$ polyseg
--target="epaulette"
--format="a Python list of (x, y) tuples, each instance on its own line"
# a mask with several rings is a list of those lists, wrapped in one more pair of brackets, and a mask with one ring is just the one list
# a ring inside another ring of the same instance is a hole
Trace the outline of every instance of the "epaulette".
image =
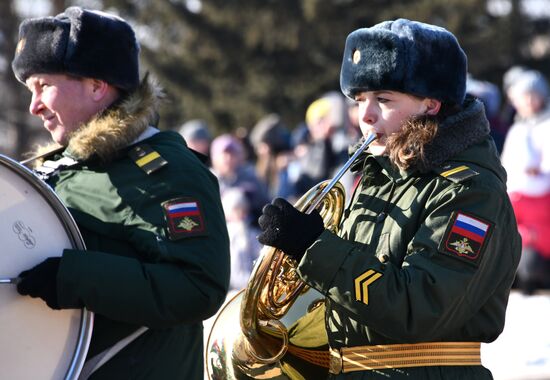
[(156, 171), (164, 166), (168, 163), (159, 153), (154, 150), (147, 144), (139, 144), (130, 150), (128, 154), (130, 157), (136, 164), (139, 167), (149, 175), (150, 174)]
[(451, 164), (447, 163), (435, 170), (441, 176), (445, 178), (454, 183), (460, 183), (467, 179), (479, 175), (479, 173), (467, 166), (462, 164)]

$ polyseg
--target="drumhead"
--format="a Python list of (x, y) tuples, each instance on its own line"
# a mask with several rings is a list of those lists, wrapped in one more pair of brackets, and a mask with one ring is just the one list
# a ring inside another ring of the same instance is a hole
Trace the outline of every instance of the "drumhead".
[[(77, 379), (84, 363), (92, 332), (93, 314), (85, 309), (52, 310), (42, 300), (19, 295), (14, 284), (0, 284), (0, 359), (1, 377), (7, 379)], [(0, 278), (15, 278), (22, 271), (30, 268), (51, 256), (60, 256), (64, 248), (85, 249), (84, 243), (75, 222), (67, 209), (49, 186), (39, 179), (29, 170), (10, 158), (0, 155), (0, 237), (2, 244), (0, 251)]]

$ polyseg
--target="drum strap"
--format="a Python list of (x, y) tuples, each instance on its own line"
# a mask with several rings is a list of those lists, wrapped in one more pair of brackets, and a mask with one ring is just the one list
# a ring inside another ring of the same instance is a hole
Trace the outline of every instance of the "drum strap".
[(146, 327), (141, 327), (125, 338), (121, 340), (111, 347), (105, 350), (86, 361), (79, 375), (78, 380), (87, 380), (93, 373), (125, 347), (144, 333), (149, 329)]

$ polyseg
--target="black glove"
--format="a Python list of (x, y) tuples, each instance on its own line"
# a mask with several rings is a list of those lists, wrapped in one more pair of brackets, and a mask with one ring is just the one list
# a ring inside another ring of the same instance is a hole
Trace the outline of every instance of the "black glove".
[(24, 271), (19, 274), (20, 281), (17, 286), (17, 291), (22, 295), (28, 295), (34, 298), (38, 297), (44, 300), (49, 307), (53, 309), (61, 309), (58, 302), (57, 291), (57, 275), (61, 258), (59, 257), (50, 257), (31, 269)]
[(258, 241), (262, 244), (271, 246), (280, 249), (298, 261), (300, 261), (306, 250), (317, 238), (324, 231), (324, 222), (316, 209), (310, 215), (299, 211), (284, 199), (280, 198), (275, 198), (271, 204), (267, 204), (262, 210), (262, 214), (259, 218), (258, 222), (262, 232), (258, 237)]

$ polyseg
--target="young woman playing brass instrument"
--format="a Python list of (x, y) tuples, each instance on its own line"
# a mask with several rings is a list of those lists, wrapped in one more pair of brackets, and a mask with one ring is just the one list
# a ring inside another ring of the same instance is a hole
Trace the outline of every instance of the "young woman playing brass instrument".
[(375, 134), (377, 138), (353, 167), (363, 176), (344, 215), (338, 235), (326, 230), (318, 213), (303, 214), (281, 198), (264, 207), (259, 223), (262, 229), (259, 242), (279, 248), (298, 261), (297, 272), (306, 283), (326, 296), (325, 324), (331, 350), (330, 379), (492, 379), (491, 371), (481, 365), (480, 343), (496, 340), (503, 328), (508, 296), (520, 255), (521, 245), (513, 212), (506, 191), (505, 172), (500, 164), (481, 101), (465, 95), (467, 58), (453, 34), (440, 27), (403, 19), (398, 19), (355, 31), (347, 37), (340, 79), (343, 94), (359, 103), (360, 126), (364, 135)]

